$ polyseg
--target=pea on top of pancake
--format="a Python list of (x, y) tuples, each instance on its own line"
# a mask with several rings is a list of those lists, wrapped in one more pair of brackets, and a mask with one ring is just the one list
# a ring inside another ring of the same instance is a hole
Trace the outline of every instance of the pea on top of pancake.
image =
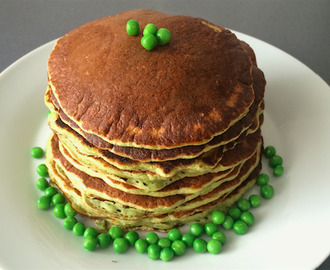
[[(214, 137), (224, 132), (247, 114), (254, 98), (251, 58), (235, 35), (223, 28), (214, 25), (202, 19), (183, 16), (166, 15), (152, 10), (133, 10), (93, 21), (75, 29), (59, 40), (49, 58), (48, 67), (49, 82), (56, 101), (67, 116), (83, 130), (96, 135), (113, 145), (160, 149), (205, 144)], [(152, 51), (145, 50), (140, 43), (144, 26), (149, 23), (153, 23), (159, 28), (168, 28), (172, 34), (172, 40), (165, 46), (158, 46)], [(139, 36), (129, 36), (125, 30), (127, 21), (135, 18), (140, 24), (141, 32)]]

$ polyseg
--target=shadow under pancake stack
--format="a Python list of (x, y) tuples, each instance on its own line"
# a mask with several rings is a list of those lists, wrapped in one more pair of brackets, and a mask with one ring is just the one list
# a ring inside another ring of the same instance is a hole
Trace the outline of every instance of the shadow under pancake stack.
[[(57, 42), (49, 58), (48, 67), (48, 87), (45, 97), (45, 101), (51, 112), (48, 118), (49, 125), (53, 132), (46, 147), (47, 165), (52, 184), (57, 186), (69, 200), (76, 211), (94, 219), (99, 227), (108, 228), (114, 225), (127, 229), (166, 231), (174, 227), (193, 222), (206, 223), (212, 210), (226, 210), (253, 186), (261, 168), (260, 157), (262, 146), (261, 125), (263, 121), (265, 80), (262, 71), (258, 68), (253, 50), (228, 30), (199, 18), (168, 15), (150, 10), (134, 10), (90, 22), (68, 33)], [(141, 36), (129, 36), (125, 30), (127, 20), (136, 19), (142, 28), (149, 23), (169, 29), (173, 35), (170, 43), (149, 52), (140, 45)]]

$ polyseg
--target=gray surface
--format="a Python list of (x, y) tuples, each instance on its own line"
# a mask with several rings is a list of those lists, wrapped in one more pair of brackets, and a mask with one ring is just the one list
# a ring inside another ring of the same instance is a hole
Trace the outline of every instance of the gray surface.
[[(278, 1), (272, 0), (227, 0), (223, 1), (209, 0), (191, 1), (187, 0), (153, 1), (142, 0), (138, 1), (93, 0), (56, 0), (0, 0), (0, 72), (12, 63), (28, 52), (45, 43), (61, 36), (76, 27), (93, 19), (135, 8), (150, 8), (169, 13), (202, 17), (222, 26), (233, 29), (258, 38), (275, 46), (290, 54), (305, 64), (330, 84), (330, 0), (294, 0), (282, 0)], [(330, 269), (330, 257), (319, 269)]]

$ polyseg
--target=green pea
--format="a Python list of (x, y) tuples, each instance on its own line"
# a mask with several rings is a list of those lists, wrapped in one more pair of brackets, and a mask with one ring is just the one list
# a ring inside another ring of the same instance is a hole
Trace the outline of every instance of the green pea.
[(38, 159), (43, 157), (44, 153), (43, 149), (40, 147), (35, 147), (31, 148), (31, 149), (30, 153), (33, 158), (37, 158)]
[(58, 194), (58, 190), (54, 187), (49, 187), (45, 189), (45, 196), (52, 198), (57, 192)]
[(235, 222), (233, 226), (233, 229), (236, 234), (242, 235), (246, 233), (248, 228), (248, 225), (244, 222), (245, 221), (239, 220)]
[(200, 238), (196, 238), (193, 243), (193, 248), (196, 252), (201, 253), (205, 253), (207, 250), (207, 242), (203, 239)]
[(282, 165), (278, 165), (274, 167), (273, 171), (273, 175), (279, 177), (277, 176), (281, 176), (282, 175), (284, 171), (284, 167)]
[(268, 184), (269, 180), (269, 176), (267, 174), (263, 173), (264, 174), (261, 174), (258, 176), (256, 181), (257, 185), (261, 186), (264, 185)]
[(174, 255), (174, 251), (170, 248), (166, 247), (168, 248), (163, 248), (160, 252), (160, 259), (163, 261), (171, 261), (173, 259)]
[(146, 25), (143, 31), (143, 34), (144, 36), (148, 34), (155, 35), (156, 35), (157, 29), (157, 28), (154, 24), (150, 23)]
[(253, 208), (259, 207), (261, 204), (261, 199), (259, 195), (254, 194), (250, 196), (249, 199), (250, 203)]
[(64, 204), (58, 204), (56, 205), (55, 205), (53, 209), (53, 214), (54, 212), (55, 217), (60, 218), (62, 219), (66, 217), (64, 211)]
[(220, 241), (220, 242), (223, 246), (226, 242), (226, 236), (223, 232), (219, 231), (215, 232), (212, 236), (212, 239)]
[(137, 35), (139, 34), (140, 28), (139, 23), (135, 20), (129, 20), (126, 25), (126, 30), (129, 35)]
[(77, 213), (71, 206), (70, 202), (69, 202), (67, 203), (66, 203), (64, 207), (64, 211), (67, 217), (74, 217)]
[(250, 226), (254, 224), (254, 215), (249, 211), (245, 211), (247, 212), (243, 212), (241, 215), (241, 220), (245, 222), (248, 226)]
[(191, 225), (190, 228), (190, 233), (195, 236), (197, 237), (203, 234), (204, 230), (204, 226), (202, 224), (198, 223), (195, 223)]
[(276, 154), (276, 150), (274, 146), (267, 146), (264, 150), (264, 155), (267, 157), (265, 158), (270, 158)]
[(50, 109), (49, 111), (48, 109), (47, 116), (48, 117), (49, 117), (51, 113)]
[(74, 225), (77, 223), (77, 219), (74, 217), (68, 217), (64, 219), (63, 223), (64, 227), (68, 230), (73, 230)]
[(109, 229), (109, 233), (112, 239), (121, 238), (123, 237), (123, 232), (122, 228), (121, 228), (117, 226), (114, 226)]
[(111, 236), (107, 233), (102, 233), (97, 236), (97, 241), (98, 245), (102, 248), (104, 248), (108, 247), (111, 243)]
[(141, 44), (145, 49), (151, 51), (149, 50), (153, 50), (156, 47), (157, 43), (157, 39), (154, 35), (148, 34), (147, 34), (143, 36), (141, 40)]
[(207, 251), (212, 254), (218, 254), (220, 253), (222, 249), (222, 245), (220, 241), (213, 239), (211, 239), (207, 244)]
[(215, 224), (219, 225), (223, 224), (223, 223), (225, 220), (226, 215), (221, 211), (214, 211), (211, 216), (212, 222)]
[(42, 196), (38, 199), (37, 204), (37, 206), (39, 209), (46, 210), (50, 208), (51, 200), (51, 198), (46, 196)]
[(274, 156), (269, 159), (269, 163), (270, 167), (274, 168), (279, 165), (282, 165), (283, 161), (282, 157), (277, 155)]
[(138, 239), (135, 243), (135, 248), (138, 252), (142, 254), (147, 252), (148, 246), (148, 242), (146, 240), (142, 239)]
[(39, 176), (44, 177), (48, 177), (48, 175), (49, 177), (48, 170), (45, 164), (40, 164), (36, 169), (37, 172)]
[(97, 241), (96, 237), (90, 236), (88, 236), (88, 237), (84, 239), (83, 246), (86, 250), (90, 251), (94, 251), (96, 249), (97, 245)]
[(48, 182), (45, 178), (41, 177), (43, 178), (39, 178), (36, 183), (37, 188), (42, 191), (44, 191), (48, 186), (49, 188), (49, 184)]
[(239, 219), (241, 214), (241, 210), (240, 209), (236, 207), (233, 207), (229, 209), (227, 214), (232, 217), (234, 221), (238, 220)]
[(171, 229), (168, 233), (168, 237), (171, 241), (180, 240), (182, 238), (182, 234), (180, 230), (178, 228), (175, 228)]
[(55, 194), (52, 198), (52, 203), (54, 206), (58, 204), (64, 204), (65, 202), (65, 197), (62, 195), (64, 194), (59, 193)]
[(232, 217), (227, 215), (223, 224), (222, 225), (224, 229), (228, 230), (232, 228), (234, 223), (234, 221)]
[(206, 225), (205, 223), (204, 229), (206, 234), (210, 236), (217, 231), (218, 231), (218, 228), (216, 224), (212, 223), (207, 223)]
[(186, 250), (186, 246), (184, 242), (181, 240), (176, 240), (172, 243), (171, 248), (177, 256), (183, 255)]
[(149, 245), (153, 244), (157, 244), (157, 243), (159, 239), (158, 235), (154, 232), (151, 232), (147, 234), (145, 238), (145, 239)]
[(153, 259), (154, 260), (155, 260), (159, 259), (161, 250), (161, 247), (156, 244), (151, 244), (148, 248), (148, 250), (147, 248), (149, 258)]
[(129, 247), (129, 243), (127, 239), (123, 238), (117, 238), (115, 239), (114, 239), (113, 243), (113, 247), (116, 252), (120, 254), (125, 252)]
[(161, 29), (157, 30), (156, 35), (157, 40), (160, 45), (164, 45), (170, 42), (172, 36), (170, 31), (168, 29), (164, 28), (159, 28)]
[(127, 239), (130, 244), (130, 245), (134, 246), (136, 241), (139, 239), (139, 234), (135, 231), (130, 231), (125, 234), (125, 239)]
[(85, 226), (84, 224), (79, 222), (80, 223), (77, 223), (74, 225), (72, 230), (74, 235), (78, 236), (82, 236), (84, 234), (85, 230)]
[(187, 247), (192, 247), (193, 245), (193, 241), (195, 240), (195, 236), (189, 233), (186, 234), (185, 233), (182, 237), (182, 241), (186, 244)]
[(85, 238), (89, 237), (93, 237), (96, 238), (98, 234), (95, 229), (96, 228), (88, 227), (87, 227), (84, 232), (83, 237)]
[(248, 199), (242, 198), (237, 202), (237, 204), (238, 208), (242, 211), (248, 211), (251, 207), (251, 205)]
[(159, 239), (157, 244), (162, 248), (170, 248), (172, 243), (172, 241), (168, 238), (161, 238)]
[(274, 193), (274, 188), (270, 185), (263, 185), (262, 187), (261, 185), (260, 192), (262, 197), (266, 199), (271, 199), (273, 197)]

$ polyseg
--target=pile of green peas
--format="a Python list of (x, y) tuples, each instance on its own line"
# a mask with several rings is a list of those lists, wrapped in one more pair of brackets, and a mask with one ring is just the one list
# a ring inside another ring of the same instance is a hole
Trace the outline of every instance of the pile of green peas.
[[(267, 146), (264, 150), (264, 154), (266, 158), (267, 158), (269, 162), (269, 166), (273, 169), (273, 175), (277, 177), (281, 176), (282, 175), (284, 171), (283, 162), (283, 158), (280, 156), (276, 154), (276, 150), (274, 146)], [(258, 176), (256, 183), (260, 188), (260, 193), (263, 198), (268, 199), (272, 198), (274, 194), (274, 188), (269, 183), (269, 179), (270, 179), (269, 175), (263, 173)]]
[(276, 150), (274, 146), (267, 146), (264, 150), (264, 154), (267, 159), (268, 157), (269, 162), (269, 166), (273, 169), (273, 175), (278, 177), (282, 175), (284, 171), (283, 162), (283, 158), (280, 156), (276, 154)]
[[(156, 25), (150, 23), (145, 26), (145, 27), (143, 31), (143, 36), (141, 39), (141, 45), (147, 50), (153, 50), (158, 44), (161, 45), (165, 45), (169, 43), (172, 37), (171, 33), (168, 29), (164, 28), (157, 29)], [(129, 20), (126, 25), (126, 30), (129, 35), (133, 35), (134, 36), (139, 34), (140, 32), (140, 27), (139, 23), (135, 20)]]
[[(270, 199), (274, 196), (274, 189), (269, 183), (269, 176), (262, 172), (257, 178), (256, 183), (260, 188), (260, 196), (257, 194), (250, 195), (248, 199), (244, 198), (239, 199), (235, 205), (228, 209), (226, 214), (222, 211), (213, 211), (210, 217), (210, 222), (204, 225), (197, 222), (190, 225), (188, 233), (182, 234), (179, 228), (174, 228), (168, 231), (167, 237), (160, 238), (156, 232), (150, 232), (143, 238), (135, 231), (129, 231), (125, 234), (123, 229), (117, 226), (111, 227), (108, 232), (98, 233), (94, 227), (87, 227), (76, 219), (77, 213), (63, 195), (59, 192), (57, 188), (50, 186), (46, 177), (48, 177), (48, 171), (45, 164), (40, 164), (37, 168), (37, 172), (40, 177), (36, 183), (37, 188), (45, 193), (37, 201), (38, 209), (47, 210), (53, 205), (53, 213), (56, 218), (63, 219), (63, 225), (67, 230), (71, 230), (75, 236), (83, 236), (83, 248), (89, 251), (93, 251), (98, 248), (104, 248), (108, 247), (112, 244), (114, 251), (120, 254), (126, 252), (130, 247), (134, 247), (137, 252), (142, 254), (146, 253), (150, 259), (155, 260), (170, 261), (176, 256), (181, 256), (186, 252), (187, 248), (191, 248), (198, 253), (206, 253), (217, 254), (221, 253), (223, 245), (226, 243), (226, 234), (219, 229), (228, 230), (232, 229), (237, 235), (243, 235), (247, 233), (249, 227), (254, 224), (254, 216), (250, 210), (259, 207), (262, 202), (261, 198)], [(269, 160), (269, 164), (273, 171), (274, 176), (281, 176), (284, 170), (282, 165), (283, 159), (277, 155), (274, 146), (269, 146), (264, 149), (264, 154)], [(38, 159), (44, 157), (44, 151), (39, 147), (33, 147), (31, 150), (31, 156)], [(209, 239), (205, 240), (205, 236)]]

